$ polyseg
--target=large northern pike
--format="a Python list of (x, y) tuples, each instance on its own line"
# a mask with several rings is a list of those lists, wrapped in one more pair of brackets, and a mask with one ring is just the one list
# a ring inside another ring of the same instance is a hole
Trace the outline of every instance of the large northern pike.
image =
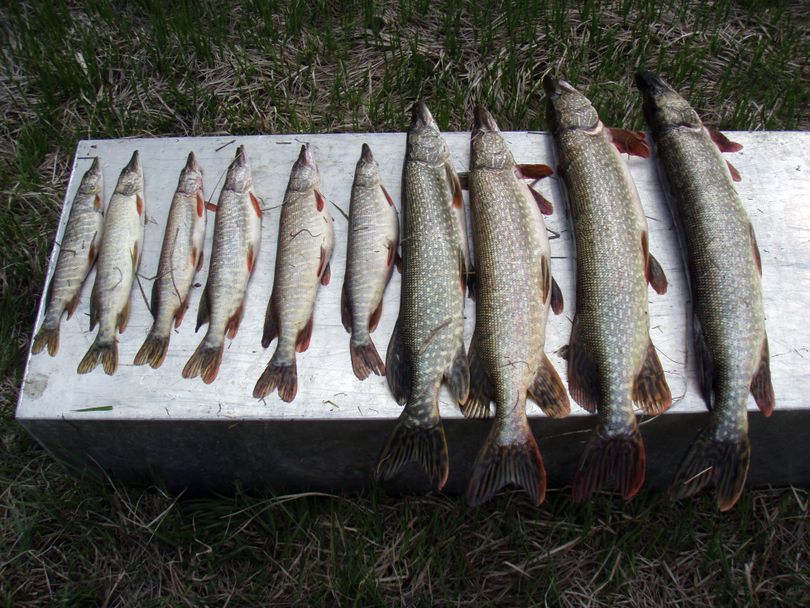
[(331, 275), (329, 264), (334, 246), (334, 227), (325, 199), (319, 191), (320, 185), (319, 171), (308, 144), (302, 146), (299, 156), (292, 169), (282, 205), (272, 294), (267, 307), (262, 342), (262, 347), (267, 348), (274, 339), (278, 338), (276, 349), (270, 361), (254, 387), (253, 397), (262, 398), (276, 388), (281, 399), (290, 403), (297, 393), (297, 376), (296, 353), (308, 350), (312, 333), (315, 302), (319, 284), (328, 285)]
[(53, 357), (58, 352), (60, 325), (63, 314), (66, 310), (69, 319), (74, 313), (79, 301), (83, 283), (96, 259), (102, 234), (104, 220), (103, 203), (103, 177), (97, 156), (90, 168), (84, 175), (74, 198), (63, 237), (59, 246), (60, 250), (55, 269), (46, 297), (47, 306), (43, 322), (33, 342), (32, 353), (37, 354), (47, 346), (48, 353)]
[(353, 371), (358, 379), (363, 380), (372, 372), (378, 375), (385, 375), (385, 367), (369, 334), (376, 328), (381, 315), (383, 294), (393, 271), (399, 240), (399, 221), (397, 211), (392, 199), (383, 185), (378, 166), (367, 144), (363, 144), (361, 158), (357, 163), (351, 196), (346, 270), (341, 300), (342, 323), (345, 329), (351, 333), (350, 350)]
[(203, 261), (203, 249), (206, 226), (206, 209), (203, 193), (203, 176), (202, 171), (192, 151), (180, 175), (177, 188), (171, 203), (156, 277), (153, 284), (151, 299), (151, 311), (154, 317), (154, 323), (144, 343), (133, 361), (137, 365), (148, 363), (155, 369), (164, 361), (168, 348), (172, 324), (178, 328), (188, 307), (190, 291), (195, 274), (201, 268)]
[(449, 470), (446, 440), (439, 413), (438, 400), (441, 384), (445, 378), (455, 398), (460, 404), (466, 401), (469, 388), (469, 370), (463, 341), (466, 239), (460, 219), (463, 203), (459, 179), (452, 165), (449, 151), (428, 108), (421, 101), (414, 106), (412, 122), (408, 134), (403, 180), (403, 270), (399, 316), (389, 344), (386, 363), (388, 383), (396, 399), (406, 405), (380, 455), (375, 474), (382, 481), (391, 478), (406, 464), (413, 461), (421, 464), (435, 488), (441, 489), (446, 482)]
[(214, 382), (221, 363), (226, 333), (231, 340), (236, 336), (244, 311), (245, 293), (259, 252), (262, 220), (262, 212), (259, 200), (254, 193), (251, 170), (246, 157), (244, 146), (239, 146), (227, 172), (224, 185), (220, 194), (215, 217), (214, 240), (208, 277), (199, 305), (196, 331), (205, 323), (209, 324), (205, 336), (183, 369), (182, 374), (185, 379), (200, 375), (205, 383)]
[[(585, 450), (573, 483), (573, 497), (581, 501), (613, 478), (624, 498), (629, 500), (638, 492), (645, 479), (645, 451), (634, 412), (634, 403), (648, 414), (659, 414), (671, 406), (671, 395), (656, 351), (650, 339), (647, 303), (647, 282), (659, 293), (666, 291), (666, 280), (658, 262), (649, 254), (647, 224), (636, 188), (617, 147), (627, 148), (614, 132), (603, 125), (589, 100), (564, 81), (546, 77), (544, 82), (548, 103), (548, 123), (554, 137), (559, 164), (558, 171), (565, 184), (576, 249), (576, 308), (568, 352), (568, 374), (571, 396), (589, 412), (598, 411), (599, 422)], [(637, 147), (639, 155), (649, 155), (649, 148), (639, 146), (644, 139), (622, 138)]]
[(98, 335), (77, 368), (79, 374), (90, 373), (101, 360), (105, 373), (112, 376), (118, 368), (118, 355), (116, 329), (123, 334), (130, 315), (132, 285), (140, 263), (143, 245), (145, 216), (144, 190), (144, 179), (137, 149), (121, 172), (107, 209), (94, 284), (90, 304), (90, 331), (99, 326)]
[(770, 416), (775, 403), (770, 371), (761, 282), (761, 263), (753, 227), (732, 182), (732, 175), (718, 148), (732, 151), (741, 147), (708, 131), (689, 104), (660, 78), (650, 72), (639, 72), (635, 79), (644, 99), (644, 114), (652, 131), (680, 235), (687, 264), (693, 311), (693, 328), (698, 376), (703, 396), (712, 414), (709, 426), (700, 433), (685, 456), (671, 488), (671, 495), (676, 499), (692, 495), (710, 483), (715, 484), (718, 507), (725, 512), (733, 506), (741, 494), (749, 466), (750, 446), (748, 437), (747, 400), (750, 391), (764, 415)]
[(545, 493), (546, 475), (538, 446), (530, 428), (525, 409), (528, 392), (548, 415), (555, 417), (565, 416), (570, 411), (567, 391), (544, 351), (546, 319), (553, 297), (555, 311), (561, 312), (562, 300), (550, 273), (550, 248), (545, 226), (539, 207), (515, 164), (512, 155), (489, 111), (478, 107), (475, 116), (475, 126), (471, 138), (471, 156), (469, 177), (476, 273), (476, 323), (469, 354), (471, 380), (470, 397), (463, 409), (465, 415), (477, 417), (488, 414), (491, 399), (496, 402), (496, 420), (476, 460), (467, 491), (468, 503), (475, 505), (487, 500), (508, 483), (523, 487), (535, 504), (542, 503)]

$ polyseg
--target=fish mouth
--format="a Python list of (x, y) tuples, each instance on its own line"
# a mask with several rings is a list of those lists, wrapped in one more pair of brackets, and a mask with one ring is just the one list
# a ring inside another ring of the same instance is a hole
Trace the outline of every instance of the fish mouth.
[(498, 131), (498, 126), (491, 114), (484, 106), (477, 105), (474, 112), (475, 125), (475, 129), (481, 131)]
[(192, 171), (200, 173), (202, 170), (196, 159), (194, 152), (193, 151), (189, 153), (185, 167), (185, 171)]
[(635, 82), (637, 87), (641, 93), (653, 97), (658, 97), (667, 91), (669, 88), (659, 76), (649, 71), (640, 71), (635, 74)]
[(374, 158), (372, 154), (371, 148), (365, 143), (363, 143), (362, 146), (361, 158), (364, 162), (369, 163), (374, 163)]
[(316, 169), (317, 167), (309, 144), (307, 143), (302, 145), (301, 150), (299, 154), (298, 161), (303, 165), (312, 169)]
[(543, 86), (546, 93), (551, 99), (555, 99), (561, 96), (565, 92), (577, 92), (575, 88), (568, 82), (562, 79), (548, 75), (543, 78)]
[(424, 102), (419, 101), (414, 104), (412, 111), (412, 128), (417, 128), (431, 126), (435, 127), (436, 123), (430, 111)]
[(135, 149), (130, 160), (123, 170), (125, 172), (140, 172), (141, 168), (140, 160), (139, 155), (139, 151)]

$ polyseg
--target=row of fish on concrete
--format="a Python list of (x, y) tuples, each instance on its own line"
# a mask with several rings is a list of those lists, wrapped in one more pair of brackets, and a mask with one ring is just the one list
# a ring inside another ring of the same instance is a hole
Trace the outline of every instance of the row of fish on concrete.
[[(542, 214), (551, 214), (551, 204), (526, 183), (553, 173), (545, 165), (517, 165), (492, 116), (483, 108), (476, 109), (468, 174), (456, 174), (446, 145), (426, 105), (415, 104), (403, 172), (402, 225), (368, 146), (364, 144), (352, 187), (347, 262), (341, 305), (355, 376), (386, 375), (391, 392), (404, 409), (378, 459), (376, 477), (387, 481), (409, 463), (419, 463), (435, 488), (442, 489), (449, 474), (448, 451), (438, 407), (439, 389), (445, 381), (466, 417), (495, 417), (492, 429), (476, 460), (466, 494), (469, 504), (480, 504), (508, 485), (520, 486), (537, 505), (544, 500), (547, 473), (526, 417), (526, 398), (531, 398), (551, 417), (564, 417), (570, 410), (568, 392), (544, 351), (547, 311), (562, 312), (563, 298), (550, 272), (550, 247)], [(647, 284), (661, 295), (667, 288), (665, 273), (650, 252), (646, 221), (637, 192), (620, 152), (650, 157), (645, 134), (604, 127), (589, 100), (565, 81), (545, 78), (548, 112), (576, 246), (576, 309), (567, 353), (569, 394), (584, 408), (599, 415), (573, 481), (573, 498), (582, 500), (612, 481), (629, 501), (645, 480), (645, 451), (634, 408), (655, 416), (669, 408), (673, 400), (648, 329)], [(746, 401), (750, 392), (766, 416), (774, 407), (761, 287), (761, 264), (753, 229), (731, 181), (740, 178), (720, 154), (741, 147), (705, 127), (688, 103), (655, 74), (640, 71), (636, 78), (680, 234), (691, 290), (697, 371), (702, 393), (713, 415), (687, 451), (669, 492), (675, 498), (686, 497), (713, 483), (720, 510), (731, 509), (742, 492), (750, 462)], [(82, 283), (95, 261), (98, 270), (90, 301), (90, 323), (99, 333), (77, 370), (87, 374), (100, 363), (109, 375), (117, 369), (116, 331), (123, 332), (128, 321), (132, 285), (141, 258), (145, 212), (142, 171), (137, 151), (125, 167), (104, 215), (98, 159), (84, 176), (73, 203), (50, 287), (44, 321), (33, 342), (33, 352), (57, 353), (60, 317), (76, 309)], [(308, 349), (318, 287), (329, 283), (334, 231), (310, 148), (305, 145), (294, 165), (282, 205), (273, 289), (266, 311), (262, 346), (277, 340), (276, 350), (252, 392), (259, 399), (276, 390), (283, 401), (293, 401), (297, 388), (296, 353)], [(222, 360), (225, 336), (234, 337), (242, 319), (244, 296), (259, 249), (262, 214), (244, 147), (238, 148), (218, 200), (208, 280), (198, 308), (197, 329), (207, 323), (207, 332), (181, 373), (213, 382)], [(151, 302), (154, 323), (134, 362), (159, 367), (167, 354), (170, 333), (183, 319), (196, 271), (202, 267), (207, 205), (202, 194), (202, 171), (191, 152), (172, 201)], [(399, 314), (384, 363), (370, 337), (380, 318), (383, 293), (396, 264), (403, 273)], [(465, 352), (463, 308), (467, 292), (476, 301), (476, 321), (469, 352)], [(462, 189), (469, 188), (474, 248), (469, 249)]]

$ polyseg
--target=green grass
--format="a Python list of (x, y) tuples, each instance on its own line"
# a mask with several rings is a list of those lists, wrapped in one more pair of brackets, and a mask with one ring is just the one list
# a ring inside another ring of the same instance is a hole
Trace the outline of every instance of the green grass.
[(709, 496), (675, 505), (657, 494), (641, 496), (628, 506), (608, 496), (576, 506), (563, 493), (552, 493), (542, 509), (528, 509), (516, 494), (473, 512), (447, 498), (393, 500), (373, 489), (360, 497), (256, 496), (177, 500), (155, 488), (134, 489), (67, 476), (12, 420), (25, 355), (76, 140), (92, 137), (403, 130), (408, 105), (422, 97), (444, 129), (468, 129), (474, 104), (486, 103), (504, 128), (540, 130), (545, 128), (541, 81), (547, 71), (559, 72), (584, 90), (609, 124), (642, 127), (640, 105), (630, 77), (637, 67), (656, 69), (686, 95), (708, 122), (726, 129), (807, 129), (810, 125), (808, 15), (801, 2), (659, 2), (651, 0), (485, 3), (412, 1), (296, 2), (248, 1), (240, 5), (197, 0), (166, 3), (155, 0), (69, 2), (37, 0), (0, 7), (0, 108), (5, 118), (0, 128), (0, 500), (0, 606), (136, 606), (296, 604), (429, 605), (444, 599), (458, 604), (647, 605), (654, 603), (761, 605), (809, 603), (808, 492), (796, 490), (748, 491), (732, 514), (718, 515)]

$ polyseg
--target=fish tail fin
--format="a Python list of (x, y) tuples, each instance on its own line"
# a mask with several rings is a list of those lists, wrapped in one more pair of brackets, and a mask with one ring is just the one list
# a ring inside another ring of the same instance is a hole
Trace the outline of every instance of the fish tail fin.
[(32, 354), (38, 354), (46, 347), (50, 356), (54, 356), (58, 353), (59, 347), (60, 328), (58, 324), (54, 327), (43, 325), (35, 336), (32, 347)]
[(561, 418), (567, 416), (570, 412), (570, 403), (567, 390), (563, 384), (558, 373), (545, 353), (533, 383), (529, 388), (529, 394), (537, 403), (545, 414), (553, 418)]
[(280, 399), (288, 403), (293, 401), (297, 392), (297, 367), (294, 355), (291, 361), (277, 362), (274, 355), (257, 381), (254, 388), (253, 393), (254, 398), (261, 399), (277, 388)]
[(150, 332), (136, 355), (134, 362), (135, 365), (143, 365), (148, 363), (154, 370), (161, 366), (166, 356), (170, 339), (168, 335), (162, 335)]
[(546, 483), (546, 474), (539, 448), (527, 423), (520, 437), (506, 445), (499, 443), (499, 425), (496, 421), (476, 459), (467, 489), (467, 503), (471, 506), (477, 506), (489, 500), (500, 490), (509, 485), (519, 486), (527, 493), (533, 504), (538, 505), (542, 503), (545, 497)]
[(574, 501), (581, 502), (600, 489), (611, 479), (615, 482), (624, 499), (628, 501), (634, 497), (644, 483), (646, 454), (641, 434), (636, 427), (629, 435), (606, 437), (598, 427), (586, 446), (573, 482), (572, 493)]
[(715, 485), (717, 504), (721, 511), (728, 511), (734, 506), (742, 492), (747, 475), (750, 458), (750, 444), (746, 434), (735, 441), (722, 441), (714, 438), (711, 426), (703, 429), (689, 449), (680, 465), (669, 491), (670, 496), (674, 501), (691, 496), (710, 484)]
[(375, 473), (376, 480), (387, 481), (393, 477), (410, 462), (416, 462), (423, 468), (434, 488), (440, 491), (446, 483), (449, 472), (448, 450), (444, 431), (440, 420), (431, 426), (425, 426), (412, 419), (407, 408), (401, 415), (379, 457)]
[(118, 365), (118, 355), (117, 342), (114, 337), (112, 340), (103, 340), (98, 335), (79, 364), (77, 370), (78, 374), (86, 374), (92, 371), (98, 366), (100, 361), (104, 370), (107, 375), (113, 375), (117, 369)]
[(350, 350), (352, 366), (354, 373), (358, 379), (365, 380), (372, 372), (383, 377), (386, 373), (386, 368), (370, 336), (366, 336), (365, 341), (360, 342), (350, 341)]
[(208, 344), (204, 338), (184, 367), (182, 373), (183, 378), (190, 378), (201, 376), (204, 383), (209, 384), (213, 382), (217, 375), (221, 364), (225, 342), (221, 341), (214, 345)]

